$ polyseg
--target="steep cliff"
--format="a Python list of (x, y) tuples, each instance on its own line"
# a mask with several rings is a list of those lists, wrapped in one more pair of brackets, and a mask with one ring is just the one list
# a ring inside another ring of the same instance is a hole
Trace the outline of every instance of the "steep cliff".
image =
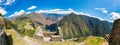
[(110, 45), (120, 45), (120, 19), (116, 19), (118, 20), (115, 20), (113, 26), (112, 31), (110, 35), (109, 41)]

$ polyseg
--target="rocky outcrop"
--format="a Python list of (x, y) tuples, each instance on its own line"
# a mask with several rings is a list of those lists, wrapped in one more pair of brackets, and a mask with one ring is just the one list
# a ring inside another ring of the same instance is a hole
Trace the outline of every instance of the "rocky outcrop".
[(110, 35), (109, 42), (110, 45), (120, 45), (120, 19), (116, 19), (118, 20), (115, 20), (113, 26), (112, 31)]
[(3, 19), (1, 13), (0, 16), (0, 45), (5, 45), (5, 38), (4, 40), (5, 36), (4, 34), (6, 34), (4, 32), (5, 28)]

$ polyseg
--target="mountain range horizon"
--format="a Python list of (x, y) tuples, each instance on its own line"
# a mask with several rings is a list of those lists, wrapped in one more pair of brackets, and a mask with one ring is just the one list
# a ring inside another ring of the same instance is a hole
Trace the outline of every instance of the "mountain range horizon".
[(120, 45), (120, 24), (120, 0), (0, 0), (0, 45)]

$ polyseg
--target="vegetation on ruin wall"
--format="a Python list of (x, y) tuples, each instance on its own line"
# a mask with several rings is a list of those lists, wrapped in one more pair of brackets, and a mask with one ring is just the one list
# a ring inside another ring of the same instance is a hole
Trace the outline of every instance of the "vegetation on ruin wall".
[(34, 35), (35, 31), (35, 29), (31, 29), (27, 30), (23, 27), (28, 23), (32, 23), (31, 22), (30, 20), (26, 18), (27, 19), (23, 18), (22, 18), (15, 20), (16, 24), (15, 22), (16, 27), (15, 25), (17, 31), (23, 36), (27, 35), (28, 36), (32, 37)]

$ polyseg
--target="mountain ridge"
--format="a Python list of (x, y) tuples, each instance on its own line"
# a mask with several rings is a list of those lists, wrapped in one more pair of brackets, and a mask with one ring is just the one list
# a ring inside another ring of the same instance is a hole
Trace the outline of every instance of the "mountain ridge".
[[(49, 28), (49, 29), (53, 28), (57, 28), (54, 26), (60, 27), (62, 28), (64, 36), (64, 38), (71, 38), (71, 37), (75, 38), (76, 37), (87, 36), (91, 35), (96, 36), (105, 36), (105, 34), (109, 34), (111, 30), (112, 26), (112, 23), (110, 23), (106, 21), (100, 21), (99, 19), (90, 17), (83, 15), (79, 15), (72, 13), (66, 16), (61, 20), (54, 24), (53, 25), (49, 26), (47, 26), (52, 28)], [(53, 27), (51, 27), (51, 26), (53, 26)], [(54, 31), (53, 29), (52, 31)], [(106, 29), (107, 28), (109, 29)]]

